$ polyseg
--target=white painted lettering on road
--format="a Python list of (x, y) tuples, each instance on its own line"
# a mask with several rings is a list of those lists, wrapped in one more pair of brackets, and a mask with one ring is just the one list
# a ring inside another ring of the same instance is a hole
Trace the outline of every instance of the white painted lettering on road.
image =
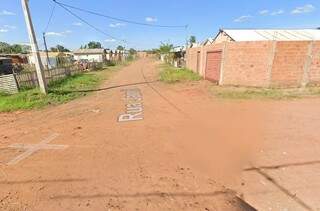
[(144, 116), (143, 115), (143, 109), (142, 96), (141, 91), (137, 88), (133, 89), (129, 89), (123, 91), (125, 91), (126, 111), (125, 114), (121, 114), (118, 118), (119, 123), (120, 122), (124, 122), (135, 121), (143, 120)]

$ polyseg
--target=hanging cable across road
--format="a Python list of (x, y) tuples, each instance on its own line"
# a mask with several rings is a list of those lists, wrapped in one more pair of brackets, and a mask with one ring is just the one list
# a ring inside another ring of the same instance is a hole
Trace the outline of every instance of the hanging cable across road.
[(109, 19), (118, 21), (127, 23), (132, 24), (138, 25), (151, 27), (166, 28), (188, 28), (188, 25), (162, 25), (145, 23), (134, 21), (126, 19), (115, 17), (103, 14), (85, 9), (62, 3), (56, 0), (53, 0), (55, 3), (61, 6), (73, 9), (87, 13), (107, 18)]
[(53, 4), (49, 19), (45, 29), (43, 32), (46, 33), (49, 27), (49, 26), (51, 23), (54, 13), (56, 5), (57, 4)]
[[(113, 39), (117, 40), (119, 39), (114, 36), (113, 36), (109, 34), (98, 28), (84, 19), (82, 18), (78, 15), (73, 12), (65, 6), (62, 4), (54, 0), (52, 0), (56, 3), (62, 8), (68, 12), (70, 14), (78, 19), (82, 22), (89, 26), (98, 32), (104, 34), (104, 35)], [(128, 43), (127, 42), (126, 40), (119, 40), (120, 41), (124, 43)]]

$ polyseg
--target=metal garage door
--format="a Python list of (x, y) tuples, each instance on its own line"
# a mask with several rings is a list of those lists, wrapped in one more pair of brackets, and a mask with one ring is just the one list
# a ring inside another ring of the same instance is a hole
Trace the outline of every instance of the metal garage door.
[(217, 51), (213, 52), (208, 52), (207, 55), (206, 67), (205, 78), (208, 80), (215, 82), (219, 82), (220, 78), (220, 71), (222, 55), (222, 51)]

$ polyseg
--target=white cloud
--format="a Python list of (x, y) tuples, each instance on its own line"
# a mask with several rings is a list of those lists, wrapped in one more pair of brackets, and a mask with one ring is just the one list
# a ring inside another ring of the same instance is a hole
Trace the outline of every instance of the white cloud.
[(11, 25), (4, 25), (3, 27), (7, 29), (16, 29), (18, 27)]
[(279, 15), (284, 14), (284, 10), (278, 9), (280, 10), (275, 11), (271, 13), (272, 16), (276, 16)]
[(0, 15), (7, 16), (12, 16), (17, 14), (14, 13), (6, 10), (2, 10), (0, 13)]
[(63, 33), (57, 32), (48, 32), (47, 31), (46, 36), (63, 36)]
[(121, 27), (127, 25), (123, 23), (113, 23), (115, 24), (112, 23), (108, 25), (110, 26), (108, 27), (115, 28)]
[(259, 12), (260, 15), (265, 15), (269, 14), (269, 10), (262, 10), (260, 11)]
[(81, 26), (84, 25), (80, 22), (75, 22), (71, 25), (77, 26)]
[(67, 30), (63, 32), (48, 32), (47, 31), (46, 36), (66, 36), (64, 35), (69, 34), (73, 32), (71, 30)]
[(8, 29), (0, 29), (0, 33), (5, 33), (9, 31)]
[(116, 39), (105, 39), (107, 40), (103, 40), (106, 42), (116, 42)]
[(293, 10), (290, 12), (293, 14), (298, 14), (309, 13), (313, 12), (316, 8), (311, 4), (309, 4), (299, 7), (297, 7)]
[(147, 22), (157, 22), (158, 21), (157, 18), (153, 17), (146, 17), (145, 20)]
[(253, 17), (250, 15), (243, 15), (245, 16), (241, 16), (235, 19), (234, 18), (234, 22), (238, 22), (239, 23), (248, 21)]

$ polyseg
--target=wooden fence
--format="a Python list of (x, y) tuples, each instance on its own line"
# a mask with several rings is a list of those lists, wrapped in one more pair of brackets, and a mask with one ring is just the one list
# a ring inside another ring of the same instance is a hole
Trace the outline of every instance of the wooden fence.
[[(11, 94), (13, 93), (17, 93), (19, 89), (24, 88), (32, 88), (38, 86), (38, 80), (37, 75), (35, 71), (31, 71), (33, 72), (28, 72), (6, 75), (0, 76), (0, 92), (3, 92)], [(47, 70), (44, 71), (46, 81), (49, 85), (50, 82), (58, 80), (68, 76), (83, 72), (87, 72), (87, 71), (100, 69), (100, 67), (103, 67), (103, 63), (89, 63), (85, 69), (83, 66), (78, 65), (74, 65), (66, 67), (58, 68)]]
[[(89, 70), (85, 70), (78, 66), (70, 66), (68, 67), (58, 68), (47, 70), (44, 71), (47, 84), (48, 83), (61, 79), (67, 76), (73, 75), (82, 72), (87, 71)], [(18, 85), (18, 87), (22, 88), (31, 88), (37, 86), (38, 86), (38, 81), (36, 72), (34, 71), (35, 72), (30, 72), (20, 73), (16, 74), (16, 78)]]

